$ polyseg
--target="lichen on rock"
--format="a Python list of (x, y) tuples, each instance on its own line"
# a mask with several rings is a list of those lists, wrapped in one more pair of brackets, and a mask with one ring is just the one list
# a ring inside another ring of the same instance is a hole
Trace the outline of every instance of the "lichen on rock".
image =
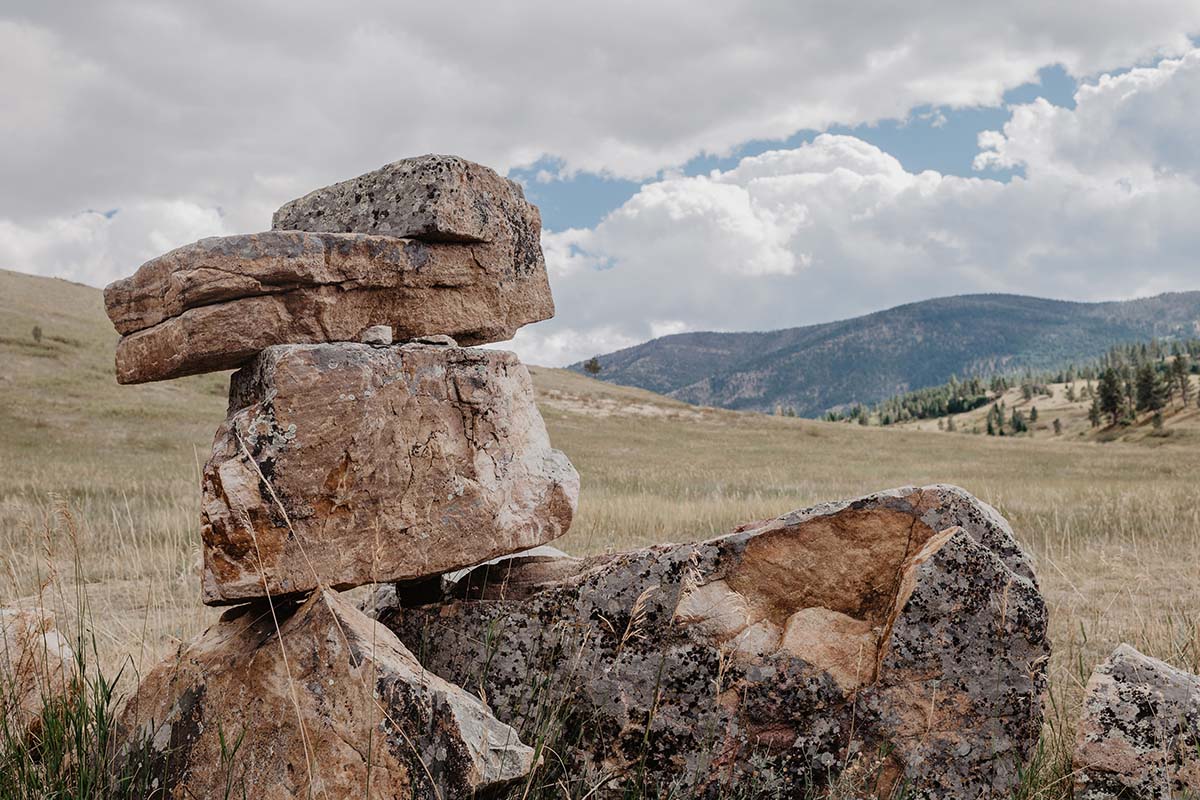
[(1076, 797), (1082, 800), (1106, 800), (1113, 797), (1134, 800), (1171, 800), (1200, 797), (1200, 676), (1176, 669), (1157, 659), (1147, 657), (1129, 645), (1121, 643), (1104, 663), (1097, 666), (1087, 684), (1073, 761)]
[(497, 715), (522, 731), (556, 729), (577, 772), (611, 777), (613, 789), (651, 773), (664, 786), (703, 793), (769, 772), (787, 794), (826, 785), (858, 759), (879, 763), (870, 780), (880, 794), (902, 785), (915, 797), (1004, 797), (1039, 736), (1047, 654), (1046, 611), (1029, 562), (1000, 515), (958, 488), (935, 486), (902, 489), (801, 511), (713, 540), (582, 559), (513, 559), (479, 569), (448, 587), (443, 597), (405, 598), (403, 588), (376, 614), (437, 673), (485, 697)]

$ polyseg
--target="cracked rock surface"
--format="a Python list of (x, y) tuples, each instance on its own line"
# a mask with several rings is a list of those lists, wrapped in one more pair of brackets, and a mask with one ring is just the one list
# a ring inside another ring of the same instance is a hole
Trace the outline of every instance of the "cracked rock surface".
[(702, 543), (659, 546), (608, 556), (515, 558), (478, 568), (434, 596), (401, 587), (374, 613), (436, 673), (485, 697), (497, 716), (522, 731), (559, 730), (570, 763), (587, 774), (621, 776), (609, 786), (614, 793), (631, 774), (650, 774), (667, 787), (704, 794), (740, 782), (767, 780), (796, 795), (831, 783), (847, 765), (866, 766), (867, 792), (886, 793), (904, 784), (910, 798), (1007, 798), (1039, 735), (1047, 656), (1046, 609), (1027, 559), (1000, 514), (957, 487), (939, 486), (900, 489), (799, 511)]
[(281, 800), (299, 797), (363, 797), (370, 797), (441, 799), (483, 796), (528, 774), (534, 752), (520, 742), (514, 730), (495, 719), (475, 697), (424, 670), (397, 639), (334, 591), (316, 591), (301, 605), (277, 600), (273, 614), (266, 601), (239, 606), (148, 674), (120, 716), (121, 730), (131, 746), (144, 748), (161, 796), (179, 799), (253, 796), (259, 800)]
[(468, 244), (441, 244), (360, 233), (308, 233), (296, 231), (273, 231), (204, 239), (152, 259), (130, 277), (111, 283), (105, 290), (105, 308), (121, 336), (115, 359), (119, 383), (140, 383), (238, 367), (269, 345), (357, 341), (364, 330), (375, 325), (391, 325), (397, 340), (444, 333), (467, 345), (507, 340), (520, 326), (554, 316), (554, 308), (540, 248), (508, 238)]
[(527, 371), (511, 352), (415, 344), (386, 347), (344, 344), (273, 346), (235, 374), (231, 382), (229, 416), (216, 435), (212, 456), (203, 473), (202, 534), (204, 548), (203, 599), (208, 604), (227, 604), (257, 597), (304, 592), (323, 584), (342, 589), (387, 580), (411, 580), (445, 572), (549, 542), (567, 531), (576, 507), (579, 477), (563, 453), (551, 448)]
[(1142, 654), (1128, 644), (1120, 644), (1106, 662), (1097, 667), (1088, 681), (1073, 761), (1076, 778), (1076, 797), (1082, 800), (1106, 800), (1117, 797), (1132, 800), (1170, 800), (1200, 797), (1200, 677), (1174, 668), (1163, 662)]

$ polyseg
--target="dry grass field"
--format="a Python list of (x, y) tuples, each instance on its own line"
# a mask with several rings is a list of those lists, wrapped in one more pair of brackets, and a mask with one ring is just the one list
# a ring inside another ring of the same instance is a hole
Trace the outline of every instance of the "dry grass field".
[[(1200, 671), (1200, 505), (1197, 501), (1200, 449), (1192, 437), (1146, 437), (1144, 441), (1099, 443), (1072, 436), (1012, 439), (818, 422), (694, 408), (643, 391), (612, 386), (559, 370), (533, 368), (534, 379), (552, 440), (571, 457), (583, 477), (583, 491), (577, 522), (559, 546), (576, 553), (713, 536), (741, 523), (817, 502), (904, 484), (957, 483), (1001, 509), (1035, 559), (1050, 609), (1055, 651), (1047, 742), (1068, 736), (1083, 680), (1120, 640), (1189, 670)], [(125, 662), (140, 670), (215, 617), (197, 599), (198, 473), (224, 411), (225, 375), (127, 388), (114, 384), (111, 359), (115, 338), (95, 289), (0, 271), (0, 604), (47, 602), (73, 623), (75, 575), (82, 576), (101, 663), (110, 668)], [(1059, 796), (1066, 783), (1052, 776), (1041, 788), (1041, 796)]]

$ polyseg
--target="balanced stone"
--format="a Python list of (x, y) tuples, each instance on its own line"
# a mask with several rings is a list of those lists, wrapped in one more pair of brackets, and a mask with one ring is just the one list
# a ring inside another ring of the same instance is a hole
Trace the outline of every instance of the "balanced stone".
[(1105, 662), (1096, 667), (1087, 684), (1074, 755), (1075, 797), (1084, 800), (1127, 798), (1131, 800), (1153, 800), (1200, 797), (1200, 677), (1142, 654), (1128, 644), (1120, 644)]
[(333, 591), (324, 590), (313, 593), (302, 605), (286, 601), (250, 603), (228, 611), (217, 623), (150, 672), (120, 716), (120, 727), (128, 748), (141, 753), (147, 780), (155, 786), (154, 797), (183, 798), (255, 797), (261, 800), (307, 797), (368, 797), (380, 797), (427, 800), (485, 796), (529, 773), (534, 751), (520, 742), (514, 730), (495, 719), (475, 697), (425, 670), (392, 634)]
[(580, 479), (564, 455), (550, 446), (527, 370), (507, 351), (408, 344), (382, 348), (356, 343), (321, 345), (283, 345), (270, 348), (232, 377), (229, 416), (218, 432), (203, 478), (202, 535), (204, 548), (203, 599), (208, 604), (226, 604), (262, 596), (304, 592), (325, 584), (337, 588), (435, 575), (548, 542), (568, 530), (576, 505)]
[(888, 796), (902, 785), (911, 797), (950, 798), (1008, 797), (1039, 737), (1048, 654), (1046, 609), (1028, 560), (1003, 517), (959, 488), (936, 486), (902, 489), (792, 513), (710, 541), (580, 559), (548, 556), (509, 559), (478, 568), (432, 599), (396, 587), (394, 599), (374, 612), (434, 673), (481, 694), (499, 719), (542, 732), (547, 723), (539, 709), (558, 709), (562, 739), (547, 743), (588, 786), (608, 775), (617, 797), (631, 776), (648, 775), (683, 796), (721, 794), (716, 788), (765, 782), (783, 796), (801, 796), (835, 782), (849, 796)]
[(272, 344), (358, 341), (364, 330), (377, 325), (391, 326), (397, 339), (446, 334), (467, 345), (507, 340), (523, 325), (553, 316), (554, 310), (541, 250), (507, 237), (476, 244), (434, 244), (385, 236), (275, 231), (200, 240), (147, 262), (133, 275), (105, 288), (105, 308), (122, 338), (116, 349), (117, 376), (120, 383), (137, 383), (238, 367)]
[(539, 252), (540, 220), (537, 209), (526, 201), (520, 185), (483, 166), (455, 156), (428, 155), (397, 161), (357, 177), (312, 192), (281, 207), (274, 215), (272, 228), (325, 232), (357, 232), (447, 242), (483, 242), (509, 238), (525, 244), (518, 250), (532, 258)]

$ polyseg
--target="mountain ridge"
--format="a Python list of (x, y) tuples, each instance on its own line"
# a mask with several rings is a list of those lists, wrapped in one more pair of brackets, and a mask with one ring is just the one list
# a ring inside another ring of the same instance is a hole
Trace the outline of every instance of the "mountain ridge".
[[(655, 391), (686, 402), (743, 410), (771, 411), (782, 405), (810, 417), (858, 403), (871, 404), (906, 391), (942, 383), (952, 375), (987, 375), (1024, 370), (1049, 370), (1098, 357), (1114, 343), (1200, 334), (1200, 290), (1122, 301), (1084, 302), (995, 293), (948, 296), (908, 303), (849, 319), (770, 331), (744, 332), (692, 332), (669, 335), (598, 357), (601, 365), (600, 379)], [(570, 368), (583, 371), (583, 361)]]

